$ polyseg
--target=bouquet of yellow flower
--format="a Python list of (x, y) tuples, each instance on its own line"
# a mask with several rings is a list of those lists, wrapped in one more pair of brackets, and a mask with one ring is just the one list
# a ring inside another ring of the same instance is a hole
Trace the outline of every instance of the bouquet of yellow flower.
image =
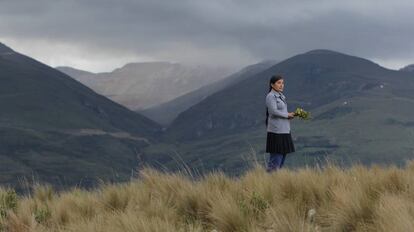
[(301, 108), (297, 108), (294, 113), (294, 115), (300, 117), (302, 119), (307, 120), (311, 118), (310, 114), (311, 113), (304, 110)]

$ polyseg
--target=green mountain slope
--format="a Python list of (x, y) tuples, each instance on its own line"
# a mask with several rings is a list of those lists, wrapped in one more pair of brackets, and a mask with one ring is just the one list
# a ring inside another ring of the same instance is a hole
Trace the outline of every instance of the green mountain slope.
[(193, 107), (179, 115), (167, 130), (166, 138), (170, 138), (182, 140), (208, 137), (226, 134), (231, 134), (249, 130), (263, 124), (265, 119), (264, 114), (265, 110), (264, 99), (268, 91), (268, 81), (271, 75), (278, 74), (285, 76), (285, 94), (289, 99), (289, 105), (292, 110), (298, 105), (311, 110), (341, 98), (355, 96), (383, 83), (393, 81), (389, 84), (402, 91), (405, 87), (405, 83), (412, 81), (406, 73), (388, 70), (367, 60), (334, 52), (322, 50), (315, 50), (286, 60), (262, 72), (212, 95)]
[(216, 168), (223, 169), (231, 173), (238, 173), (242, 171), (245, 163), (243, 157), (254, 151), (261, 161), (266, 157), (264, 152), (266, 131), (264, 124), (265, 116), (265, 105), (264, 100), (268, 90), (268, 80), (272, 74), (282, 74), (285, 78), (285, 94), (288, 98), (289, 110), (292, 111), (299, 106), (311, 111), (314, 118), (310, 121), (301, 121), (295, 118), (292, 122), (292, 134), (298, 151), (289, 158), (288, 164), (293, 166), (309, 164), (328, 157), (338, 160), (344, 164), (355, 162), (370, 163), (402, 163), (404, 159), (412, 157), (414, 146), (413, 140), (414, 136), (414, 100), (414, 79), (412, 74), (399, 71), (388, 70), (368, 60), (327, 50), (314, 50), (288, 59), (262, 72), (212, 95), (178, 116), (167, 130), (164, 139), (165, 146), (146, 148), (146, 156), (156, 157), (173, 167), (177, 163), (172, 157), (179, 155), (193, 167), (209, 170)]
[(1, 178), (0, 183), (14, 183), (24, 176), (36, 176), (40, 179), (56, 184), (65, 185), (79, 184), (83, 181), (87, 182), (98, 177), (105, 179), (118, 175), (125, 179), (137, 164), (136, 156), (142, 148), (153, 142), (160, 128), (155, 122), (101, 96), (64, 74), (30, 58), (14, 51), (0, 43), (0, 143), (0, 158), (2, 162), (0, 168)]

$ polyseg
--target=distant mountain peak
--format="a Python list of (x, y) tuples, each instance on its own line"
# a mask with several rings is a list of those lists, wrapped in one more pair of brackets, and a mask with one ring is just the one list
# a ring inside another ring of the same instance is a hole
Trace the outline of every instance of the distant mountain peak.
[(400, 69), (400, 71), (409, 72), (414, 72), (414, 64), (409, 64), (411, 65), (408, 65)]
[(127, 70), (133, 71), (134, 70), (138, 70), (144, 68), (146, 69), (149, 68), (157, 69), (162, 67), (166, 67), (174, 65), (176, 65), (177, 64), (165, 61), (149, 61), (145, 62), (134, 62), (128, 63), (121, 67), (113, 70), (112, 73), (124, 72)]
[(121, 69), (124, 68), (131, 68), (144, 66), (153, 65), (173, 65), (174, 63), (166, 61), (149, 61), (147, 62), (133, 62), (125, 64)]
[(334, 51), (326, 49), (317, 49), (304, 53), (307, 54), (341, 54), (341, 53)]
[(96, 74), (88, 71), (78, 69), (68, 66), (58, 66), (54, 68), (72, 77), (75, 77), (85, 75)]
[(4, 44), (0, 42), (0, 54), (9, 53), (14, 53), (14, 51), (10, 48)]

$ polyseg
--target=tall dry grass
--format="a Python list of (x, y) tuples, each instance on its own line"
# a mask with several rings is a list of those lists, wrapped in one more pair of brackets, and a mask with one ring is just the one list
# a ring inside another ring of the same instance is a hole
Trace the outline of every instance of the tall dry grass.
[(168, 231), (304, 231), (308, 232), (321, 231), (414, 231), (414, 162), (410, 160), (404, 168), (355, 165), (346, 169), (331, 164), (321, 168), (304, 168), (296, 170), (283, 169), (270, 174), (258, 165), (240, 178), (231, 178), (219, 172), (208, 174), (197, 180), (188, 175), (177, 173), (166, 174), (149, 168), (142, 170), (138, 178), (128, 183), (112, 185), (104, 185), (93, 191), (78, 189), (60, 193), (55, 193), (50, 186), (37, 186), (30, 196), (17, 196), (12, 189), (0, 189), (0, 231), (24, 232), (29, 231), (99, 231), (103, 232)]

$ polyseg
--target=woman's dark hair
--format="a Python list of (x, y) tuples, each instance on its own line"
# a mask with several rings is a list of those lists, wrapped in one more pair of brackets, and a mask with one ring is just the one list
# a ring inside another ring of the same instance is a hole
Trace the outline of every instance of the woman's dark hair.
[[(274, 75), (270, 78), (269, 83), (269, 91), (267, 92), (271, 92), (272, 88), (272, 86), (271, 85), (280, 80), (284, 78), (280, 75)], [(266, 106), (266, 127), (268, 124), (268, 118), (269, 116), (268, 109)]]

